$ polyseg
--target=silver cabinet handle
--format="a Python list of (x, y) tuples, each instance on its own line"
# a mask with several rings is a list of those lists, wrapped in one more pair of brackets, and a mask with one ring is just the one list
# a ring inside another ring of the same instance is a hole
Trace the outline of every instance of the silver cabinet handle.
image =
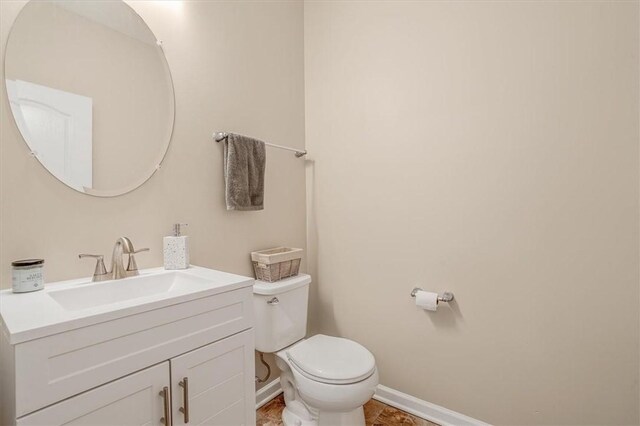
[(183, 403), (184, 407), (180, 407), (179, 410), (184, 416), (184, 424), (189, 423), (189, 395), (188, 378), (184, 377), (182, 381), (179, 382), (179, 386), (183, 387)]
[(277, 297), (273, 297), (273, 298), (267, 301), (267, 304), (272, 305), (278, 304), (279, 303), (279, 299)]
[(164, 410), (164, 416), (159, 420), (166, 426), (172, 426), (171, 417), (169, 394), (169, 388), (165, 386), (159, 394), (163, 398)]

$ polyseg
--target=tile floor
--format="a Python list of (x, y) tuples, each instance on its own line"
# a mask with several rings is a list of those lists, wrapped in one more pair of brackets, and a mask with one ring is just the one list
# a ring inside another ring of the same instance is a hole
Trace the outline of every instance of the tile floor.
[[(366, 424), (368, 426), (388, 426), (395, 425), (418, 426), (437, 426), (436, 424), (419, 418), (372, 399), (364, 405), (364, 409)], [(282, 426), (281, 415), (285, 405), (283, 396), (282, 394), (277, 397), (262, 407), (257, 412), (257, 426)]]

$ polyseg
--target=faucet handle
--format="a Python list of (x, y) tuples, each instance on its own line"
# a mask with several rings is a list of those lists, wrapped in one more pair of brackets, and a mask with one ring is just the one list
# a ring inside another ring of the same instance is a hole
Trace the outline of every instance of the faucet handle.
[(86, 258), (96, 258), (96, 264), (94, 272), (92, 279), (93, 282), (106, 280), (110, 279), (105, 267), (104, 262), (104, 255), (86, 254), (79, 254), (79, 259)]
[(129, 257), (128, 264), (126, 270), (126, 275), (129, 276), (134, 276), (139, 274), (137, 265), (135, 259), (135, 254), (142, 252), (150, 251), (150, 249), (148, 248), (140, 248), (142, 249), (135, 250), (130, 253), (129, 252)]

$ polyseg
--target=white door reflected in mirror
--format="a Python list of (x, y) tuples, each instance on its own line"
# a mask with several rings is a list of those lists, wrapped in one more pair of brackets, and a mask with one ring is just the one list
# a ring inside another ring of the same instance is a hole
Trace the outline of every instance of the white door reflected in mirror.
[(151, 177), (163, 160), (170, 141), (174, 118), (174, 95), (170, 72), (162, 48), (142, 18), (128, 5), (120, 0), (90, 1), (53, 0), (49, 1), (31, 1), (25, 5), (13, 25), (7, 45), (5, 67), (7, 93), (16, 125), (32, 153), (51, 174), (70, 187), (82, 193), (99, 196), (116, 196), (135, 189)]
[(92, 99), (87, 97), (19, 80), (7, 80), (7, 91), (12, 112), (20, 131), (32, 152), (47, 168), (55, 177), (76, 190), (83, 192), (93, 187), (92, 160)]

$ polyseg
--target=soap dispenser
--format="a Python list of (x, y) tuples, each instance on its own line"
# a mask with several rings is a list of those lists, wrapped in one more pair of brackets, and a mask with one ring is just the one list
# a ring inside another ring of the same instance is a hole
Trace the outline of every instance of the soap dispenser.
[(173, 236), (167, 236), (163, 238), (164, 264), (164, 268), (168, 270), (187, 269), (190, 263), (189, 258), (188, 236), (181, 235), (181, 227), (189, 225), (178, 223), (173, 225)]

